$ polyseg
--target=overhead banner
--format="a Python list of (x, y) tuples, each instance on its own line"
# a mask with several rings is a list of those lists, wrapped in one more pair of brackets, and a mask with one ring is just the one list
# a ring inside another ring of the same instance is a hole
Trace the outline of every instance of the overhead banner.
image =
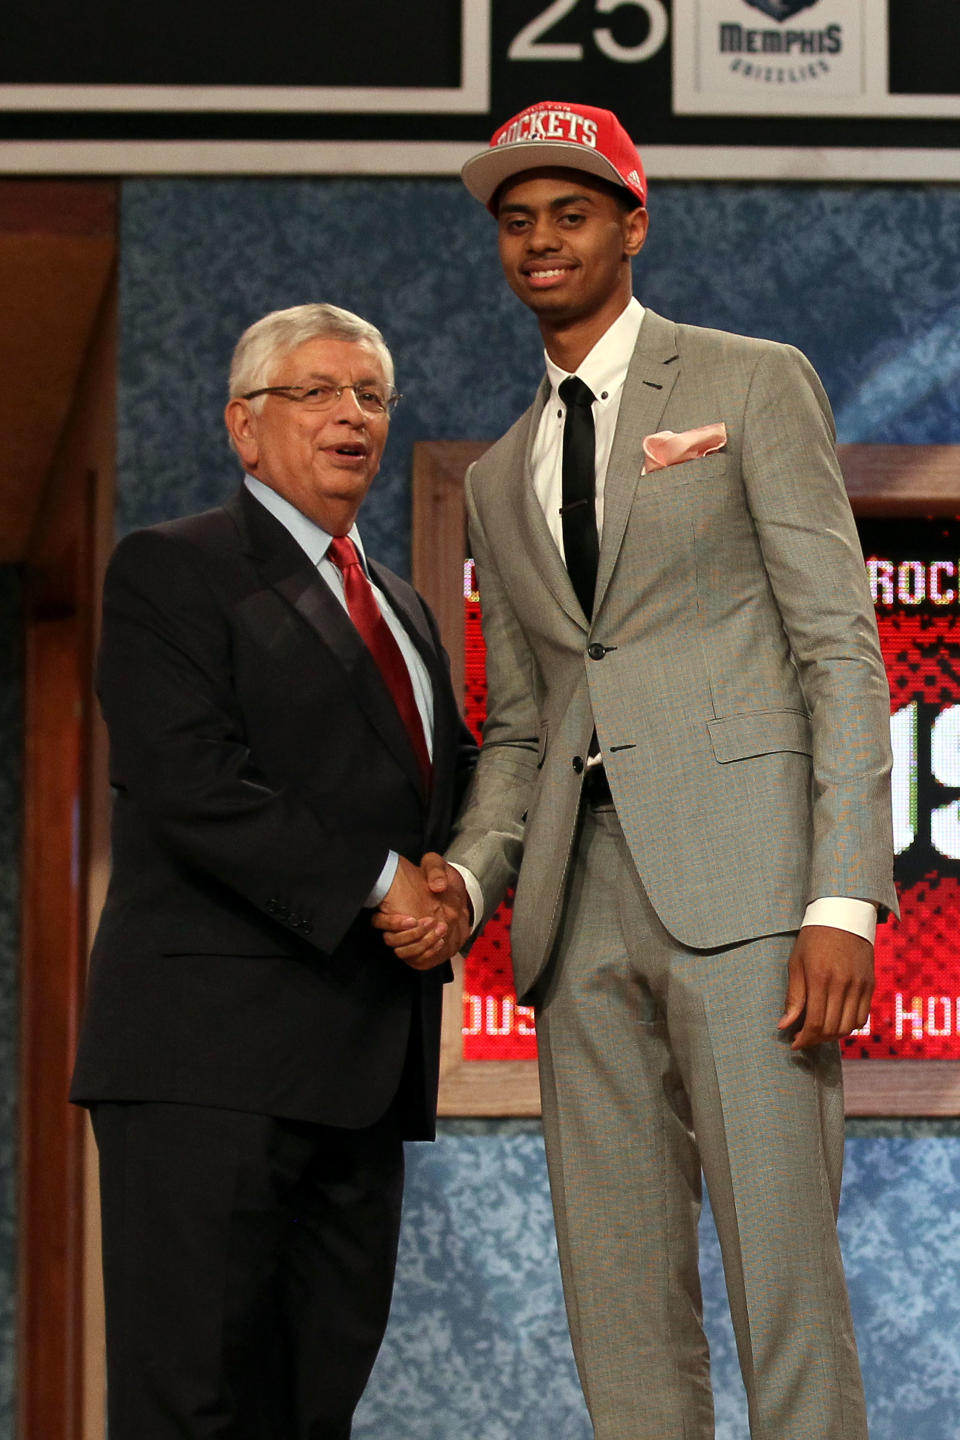
[(894, 0), (729, 0), (674, 0), (674, 108), (678, 114), (824, 115), (870, 117), (960, 117), (960, 66), (955, 49), (948, 58), (942, 46), (954, 44), (951, 36), (957, 24), (957, 5), (905, 6)]
[[(344, 11), (321, 5), (279, 12), (252, 0), (234, 0), (227, 13), (217, 0), (176, 0), (148, 8), (106, 0), (87, 8), (65, 0), (42, 0), (6, 15), (0, 57), (0, 170), (298, 171), (303, 173), (453, 173), (505, 118), (538, 99), (565, 99), (611, 107), (624, 120), (658, 177), (719, 178), (744, 174), (865, 178), (960, 179), (960, 6), (950, 0), (702, 0), (420, 0), (408, 7), (356, 0)], [(815, 162), (782, 159), (793, 151), (820, 158)]]

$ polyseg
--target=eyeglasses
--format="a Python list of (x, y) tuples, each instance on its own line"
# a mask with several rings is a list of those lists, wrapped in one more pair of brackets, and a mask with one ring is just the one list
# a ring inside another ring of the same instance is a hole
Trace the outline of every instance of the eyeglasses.
[(392, 391), (386, 394), (374, 386), (362, 384), (348, 384), (338, 385), (328, 382), (315, 382), (309, 385), (278, 385), (259, 388), (242, 396), (244, 400), (251, 400), (265, 394), (276, 394), (302, 405), (306, 409), (320, 411), (328, 409), (338, 402), (345, 390), (352, 390), (360, 408), (366, 415), (375, 416), (389, 415), (401, 397), (400, 392)]

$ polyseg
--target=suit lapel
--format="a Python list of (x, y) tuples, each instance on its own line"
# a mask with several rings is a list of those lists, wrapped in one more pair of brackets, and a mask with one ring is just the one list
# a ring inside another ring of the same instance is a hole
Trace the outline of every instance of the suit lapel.
[[(256, 565), (263, 581), (282, 596), (300, 616), (327, 653), (348, 675), (356, 701), (421, 795), (423, 790), (417, 759), (405, 727), (375, 661), (340, 602), (285, 527), (244, 488), (226, 507), (237, 521), (249, 555)], [(406, 627), (416, 633), (416, 629), (407, 619), (408, 607), (403, 607)], [(377, 583), (382, 585), (382, 571), (377, 576)]]
[(439, 640), (431, 630), (424, 605), (413, 591), (375, 561), (370, 561), (370, 568), (377, 585), (383, 590), (426, 667), (432, 689), (432, 763), (434, 782), (429, 796), (427, 830), (449, 803), (449, 777), (453, 775), (455, 767), (455, 750), (459, 740), (460, 717), (455, 705), (447, 665)]
[[(625, 381), (604, 489), (604, 519), (599, 558), (594, 616), (597, 614), (615, 566), (644, 462), (642, 440), (656, 431), (679, 372), (675, 325), (647, 308)], [(533, 486), (532, 453), (542, 409), (550, 393), (548, 380), (544, 376), (535, 401), (517, 428), (514, 453), (499, 470), (500, 493), (496, 498), (497, 511), (512, 525), (518, 507), (514, 481), (518, 471), (522, 477), (519, 515), (525, 551), (563, 611), (583, 629), (589, 628), (572, 586), (564, 561), (553, 539)], [(514, 547), (515, 536), (502, 536), (499, 543)]]
[(641, 325), (636, 346), (626, 376), (604, 488), (604, 515), (598, 569), (594, 615), (598, 612), (616, 563), (644, 462), (642, 440), (657, 430), (680, 369), (674, 324), (647, 308)]
[(478, 462), (483, 479), (476, 496), (487, 541), (494, 552), (503, 557), (521, 557), (525, 575), (532, 569), (548, 588), (557, 604), (582, 628), (585, 621), (562, 558), (552, 537), (534, 488), (532, 453), (544, 404), (549, 394), (549, 383), (544, 376), (533, 403), (497, 445), (495, 463), (484, 457)]
[(431, 628), (425, 607), (416, 592), (374, 561), (370, 561), (370, 569), (378, 586), (383, 590), (426, 666), (432, 689), (432, 763), (434, 782), (429, 796), (427, 830), (437, 822), (449, 804), (450, 782), (456, 767), (456, 752), (460, 742), (461, 717), (453, 694), (448, 665), (439, 637)]

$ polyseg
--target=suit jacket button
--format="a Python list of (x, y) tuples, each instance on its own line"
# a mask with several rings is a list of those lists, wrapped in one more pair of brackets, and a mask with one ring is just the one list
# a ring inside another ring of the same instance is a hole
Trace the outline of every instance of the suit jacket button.
[(572, 767), (575, 773), (579, 775), (583, 772), (584, 766), (584, 762), (581, 756), (577, 755), (572, 758)]
[(265, 909), (272, 914), (276, 914), (279, 908), (279, 905), (275, 898), (269, 898), (265, 905)]
[(602, 643), (594, 642), (589, 645), (587, 651), (588, 656), (593, 660), (599, 660), (605, 657), (606, 652), (606, 648)]

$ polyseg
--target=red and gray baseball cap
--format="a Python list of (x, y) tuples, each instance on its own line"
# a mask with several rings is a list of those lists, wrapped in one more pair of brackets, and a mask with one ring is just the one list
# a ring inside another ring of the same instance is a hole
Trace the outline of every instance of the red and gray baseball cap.
[(460, 173), (469, 191), (489, 209), (502, 182), (523, 171), (547, 166), (581, 170), (626, 189), (642, 205), (646, 205), (647, 186), (642, 161), (630, 137), (612, 111), (575, 103), (547, 101), (530, 105), (499, 128), (492, 137), (488, 148), (468, 160)]

